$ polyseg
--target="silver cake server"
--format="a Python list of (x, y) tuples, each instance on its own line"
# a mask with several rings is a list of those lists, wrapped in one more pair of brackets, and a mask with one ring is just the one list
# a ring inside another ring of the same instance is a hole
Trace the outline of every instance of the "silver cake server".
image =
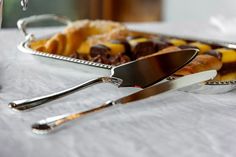
[(150, 57), (146, 57), (117, 66), (112, 68), (110, 77), (102, 77), (95, 79), (89, 81), (84, 83), (62, 91), (55, 93), (30, 99), (26, 99), (14, 101), (9, 103), (9, 107), (15, 110), (21, 111), (24, 110), (31, 109), (40, 105), (47, 102), (60, 98), (77, 91), (99, 83), (111, 83), (120, 87), (135, 87), (133, 86), (144, 88), (154, 84), (162, 80), (171, 75), (184, 66), (194, 59), (198, 52), (198, 50), (194, 49), (184, 49), (186, 50), (181, 50), (169, 53), (152, 55)]
[(62, 115), (48, 118), (44, 120), (41, 120), (32, 125), (32, 131), (37, 134), (42, 134), (47, 133), (64, 124), (73, 120), (86, 116), (91, 115), (94, 113), (106, 110), (111, 108), (112, 107), (129, 104), (131, 102), (137, 101), (140, 100), (159, 94), (169, 91), (178, 89), (192, 85), (198, 83), (209, 80), (214, 78), (217, 74), (216, 70), (210, 70), (208, 71), (202, 72), (185, 76), (175, 80), (169, 81), (159, 84), (154, 85), (132, 94), (118, 99), (113, 101), (109, 101), (103, 104), (98, 107), (82, 112), (67, 114)]

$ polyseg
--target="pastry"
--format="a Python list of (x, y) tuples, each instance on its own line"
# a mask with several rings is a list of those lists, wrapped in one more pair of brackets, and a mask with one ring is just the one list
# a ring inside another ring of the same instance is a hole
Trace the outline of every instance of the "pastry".
[(44, 47), (47, 41), (47, 39), (39, 39), (41, 40), (36, 40), (32, 41), (29, 45), (29, 47), (37, 51), (44, 50)]
[(168, 47), (164, 49), (163, 49), (160, 51), (153, 53), (149, 55), (144, 56), (137, 59), (144, 59), (145, 58), (154, 56), (167, 53), (171, 53), (172, 52), (181, 50), (181, 49), (175, 46), (171, 46), (169, 47)]
[(152, 39), (153, 43), (154, 43), (155, 51), (157, 52), (161, 50), (170, 46), (171, 46), (170, 43), (163, 41), (162, 42), (159, 38), (155, 39), (156, 38)]
[(130, 43), (132, 54), (132, 58), (135, 59), (139, 58), (139, 57), (148, 55), (153, 53), (156, 52), (154, 42), (147, 38), (139, 37), (141, 38), (137, 38), (129, 40), (128, 41), (129, 45)]
[(180, 46), (185, 45), (188, 43), (186, 41), (179, 39), (170, 39), (169, 42), (170, 43), (174, 46)]
[[(116, 22), (97, 20), (93, 21), (87, 20), (81, 20), (76, 22), (75, 22), (68, 26), (63, 33), (58, 33), (42, 44), (32, 43), (30, 47), (35, 50), (39, 48), (44, 49), (46, 53), (47, 52), (55, 54), (61, 54), (59, 55), (69, 56), (76, 52), (84, 54), (85, 53), (89, 53), (89, 51), (90, 47), (97, 44), (106, 42), (113, 39), (120, 39), (125, 38), (127, 32), (128, 32), (126, 28), (121, 24)], [(34, 45), (38, 45), (37, 47)]]
[(211, 50), (212, 49), (211, 46), (200, 42), (193, 42), (188, 45), (198, 48), (200, 51), (199, 53), (204, 53)]
[(184, 67), (175, 73), (175, 75), (180, 75), (182, 76), (199, 72), (209, 70), (220, 70), (222, 66), (222, 62), (215, 57), (210, 55), (198, 55), (194, 60)]
[(231, 63), (236, 62), (236, 51), (231, 49), (224, 48), (221, 48), (217, 49), (206, 52), (206, 54), (212, 55), (216, 57), (224, 63)]
[(106, 43), (95, 45), (91, 47), (90, 51), (90, 55), (92, 56), (96, 56), (96, 54), (104, 53), (105, 51), (105, 53), (113, 56), (123, 54), (121, 53), (125, 53), (125, 46), (122, 44), (118, 43), (106, 42)]
[(98, 20), (81, 20), (73, 23), (66, 27), (64, 31), (56, 34), (50, 38), (32, 41), (29, 45), (29, 47), (35, 50), (43, 52), (76, 58), (96, 62), (113, 65), (118, 65), (133, 60), (159, 54), (168, 53), (182, 49), (191, 48), (199, 49), (199, 54), (192, 62), (176, 73), (178, 75), (185, 75), (206, 70), (214, 69), (217, 70), (221, 69), (221, 71), (225, 69), (235, 69), (236, 65), (236, 50), (224, 48), (216, 45), (211, 45), (200, 42), (196, 42), (174, 38), (139, 32), (130, 31), (125, 26), (120, 23), (110, 21)]
[(179, 47), (175, 46), (170, 46), (157, 52), (159, 54), (170, 53), (174, 51), (178, 51), (181, 50)]

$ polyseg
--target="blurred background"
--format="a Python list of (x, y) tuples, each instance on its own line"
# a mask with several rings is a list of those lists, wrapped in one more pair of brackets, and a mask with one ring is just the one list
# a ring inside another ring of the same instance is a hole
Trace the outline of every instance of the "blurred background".
[(235, 8), (236, 4), (236, 0), (29, 0), (29, 7), (27, 11), (23, 12), (21, 9), (19, 0), (4, 0), (3, 19), (3, 27), (16, 27), (16, 22), (19, 18), (26, 17), (32, 15), (50, 13), (66, 16), (74, 20), (87, 18), (92, 19), (106, 19), (124, 22), (135, 22), (158, 21), (186, 21), (207, 20), (211, 17), (220, 15), (228, 17), (236, 17), (236, 13)]

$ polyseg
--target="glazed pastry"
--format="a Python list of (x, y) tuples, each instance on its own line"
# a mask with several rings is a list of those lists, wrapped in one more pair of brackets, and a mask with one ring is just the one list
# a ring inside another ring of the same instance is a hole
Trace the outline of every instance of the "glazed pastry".
[(71, 24), (71, 25), (67, 27), (63, 33), (58, 33), (42, 44), (38, 44), (37, 48), (33, 42), (31, 48), (36, 50), (37, 49), (43, 49), (47, 52), (55, 54), (59, 54), (65, 56), (70, 56), (76, 52), (84, 54), (88, 54), (91, 47), (92, 46), (97, 44), (106, 42), (113, 39), (121, 39), (125, 38), (128, 31), (127, 30), (122, 24), (114, 22), (108, 21), (97, 20), (93, 21), (87, 20), (81, 20)]
[(174, 46), (180, 46), (185, 45), (188, 43), (186, 41), (179, 39), (170, 39), (169, 42), (170, 43)]
[(78, 48), (77, 47), (76, 53), (83, 55), (89, 55), (91, 47), (91, 44), (87, 41), (83, 41), (85, 42), (82, 42)]
[(29, 46), (31, 48), (38, 51), (42, 51), (42, 53), (44, 49), (45, 51), (45, 47), (44, 47), (47, 41), (47, 39), (39, 39), (41, 40), (32, 41)]
[[(110, 55), (119, 55), (125, 52), (125, 46), (123, 44), (119, 43), (106, 42), (106, 43), (96, 45), (91, 47), (90, 52), (91, 56), (95, 56), (93, 55), (99, 53), (99, 51), (104, 52), (105, 52)], [(94, 52), (95, 50), (95, 54)]]
[(131, 46), (134, 47), (138, 44), (141, 43), (149, 41), (149, 39), (147, 38), (142, 37), (138, 38), (137, 37), (133, 38), (129, 38), (128, 41)]
[(90, 55), (93, 57), (95, 57), (99, 55), (102, 56), (106, 56), (110, 54), (108, 53), (112, 50), (110, 48), (104, 45), (99, 44), (99, 45), (92, 46), (90, 50)]
[(108, 54), (113, 55), (117, 55), (121, 54), (125, 52), (125, 46), (122, 44), (107, 42), (105, 43), (104, 44), (104, 45), (110, 48), (110, 53)]
[(212, 55), (216, 57), (224, 63), (229, 63), (236, 62), (236, 51), (231, 49), (222, 48), (218, 48), (220, 49), (217, 49), (206, 52), (206, 54)]
[(47, 52), (55, 54), (63, 55), (67, 56), (67, 55), (64, 50), (65, 50), (66, 46), (66, 36), (64, 34), (60, 33), (57, 34), (50, 39), (45, 43), (45, 47), (46, 51)]
[(149, 57), (158, 55), (167, 53), (171, 53), (172, 52), (181, 50), (181, 49), (175, 46), (172, 46), (168, 47), (164, 49), (162, 49), (162, 50), (155, 53), (153, 53), (149, 55), (144, 56), (137, 59), (143, 59)]
[(174, 46), (170, 46), (164, 49), (161, 49), (163, 50), (156, 52), (159, 54), (170, 53), (174, 51), (177, 51), (182, 50), (178, 47)]
[(236, 80), (236, 72), (235, 71), (233, 72), (229, 72), (222, 74), (218, 74), (214, 79), (214, 81), (225, 81)]
[(114, 44), (116, 44), (123, 45), (125, 50), (124, 52), (127, 56), (131, 57), (132, 56), (131, 47), (129, 43), (127, 42), (129, 41), (123, 40), (111, 40), (110, 42)]
[(145, 56), (153, 53), (156, 52), (154, 42), (149, 39), (145, 38), (137, 38), (129, 40), (128, 41), (129, 45), (130, 43), (132, 53), (133, 55), (132, 54), (132, 59), (136, 59), (142, 56)]
[(222, 62), (217, 59), (216, 57), (209, 55), (198, 55), (194, 60), (184, 67), (175, 73), (175, 75), (181, 75), (181, 76), (195, 73), (208, 70), (217, 70), (221, 69), (222, 65)]
[(198, 53), (204, 53), (211, 50), (212, 49), (211, 46), (203, 43), (198, 42), (194, 42), (189, 44), (191, 46), (193, 46), (199, 49), (201, 51)]
[(151, 40), (154, 42), (155, 51), (157, 52), (163, 49), (169, 47), (167, 46), (171, 46), (170, 43), (163, 41), (162, 41), (159, 39), (155, 39)]
[(230, 72), (228, 73), (227, 73), (223, 75), (221, 75), (220, 79), (221, 77), (221, 81), (235, 80), (236, 80), (236, 72)]
[(28, 46), (34, 50), (44, 52), (86, 60), (96, 62), (113, 65), (118, 65), (133, 60), (139, 59), (145, 56), (149, 57), (153, 55), (168, 53), (179, 50), (189, 48), (196, 48), (200, 50), (200, 54), (188, 65), (176, 73), (179, 75), (185, 75), (201, 71), (212, 69), (220, 70), (231, 69), (236, 69), (236, 51), (232, 49), (228, 49), (215, 45), (210, 45), (199, 42), (193, 42), (189, 43), (189, 41), (170, 37), (160, 36), (153, 34), (152, 35), (128, 30), (124, 25), (116, 22), (97, 20), (92, 21), (88, 20), (81, 20), (73, 23), (66, 28), (63, 32), (55, 34), (55, 35), (48, 39), (41, 39), (36, 41), (32, 41)]
[(122, 53), (117, 54), (115, 55), (111, 55), (111, 52), (114, 47), (112, 46), (113, 47), (108, 47), (104, 45), (99, 45), (101, 44), (93, 46), (92, 46), (90, 50), (90, 56), (93, 57), (89, 60), (92, 61), (102, 63), (104, 64), (117, 65), (131, 61), (130, 60), (130, 58), (126, 55)]
[(198, 49), (198, 50), (200, 49), (195, 46), (189, 45), (182, 45), (177, 47), (180, 47), (178, 48), (185, 49)]

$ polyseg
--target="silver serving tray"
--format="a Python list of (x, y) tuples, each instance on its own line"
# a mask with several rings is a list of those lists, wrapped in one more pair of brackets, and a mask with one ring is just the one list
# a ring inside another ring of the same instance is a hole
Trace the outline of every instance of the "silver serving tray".
[[(29, 43), (33, 40), (42, 38), (46, 38), (46, 36), (38, 38), (35, 37), (34, 34), (28, 33), (26, 29), (28, 24), (31, 23), (47, 20), (52, 20), (63, 23), (63, 24), (68, 25), (72, 23), (72, 21), (68, 18), (51, 14), (43, 14), (45, 15), (41, 15), (31, 16), (26, 18), (20, 19), (17, 23), (18, 29), (24, 34), (25, 38), (25, 40), (18, 45), (18, 49), (22, 52), (41, 57), (41, 58), (50, 60), (54, 59), (60, 61), (64, 65), (69, 65), (84, 71), (95, 73), (102, 75), (105, 74), (105, 75), (109, 75), (110, 74), (110, 70), (112, 67), (112, 65), (108, 65), (79, 59), (68, 57), (52, 54), (47, 53), (34, 50), (29, 47)], [(200, 84), (186, 88), (182, 90), (185, 91), (197, 93), (207, 93), (211, 94), (224, 93), (232, 90), (236, 88), (236, 80), (232, 80), (228, 81), (208, 81), (202, 84)], [(232, 43), (221, 42), (208, 40), (205, 40), (189, 38), (182, 37), (172, 36), (161, 34), (155, 34), (157, 35), (174, 38), (177, 38), (190, 41), (197, 41), (209, 44), (218, 45), (223, 47), (232, 49), (236, 49), (236, 44)], [(176, 77), (171, 77), (168, 79), (173, 79)], [(147, 34), (144, 32), (140, 32), (145, 34)], [(146, 33), (149, 34), (151, 33)]]

